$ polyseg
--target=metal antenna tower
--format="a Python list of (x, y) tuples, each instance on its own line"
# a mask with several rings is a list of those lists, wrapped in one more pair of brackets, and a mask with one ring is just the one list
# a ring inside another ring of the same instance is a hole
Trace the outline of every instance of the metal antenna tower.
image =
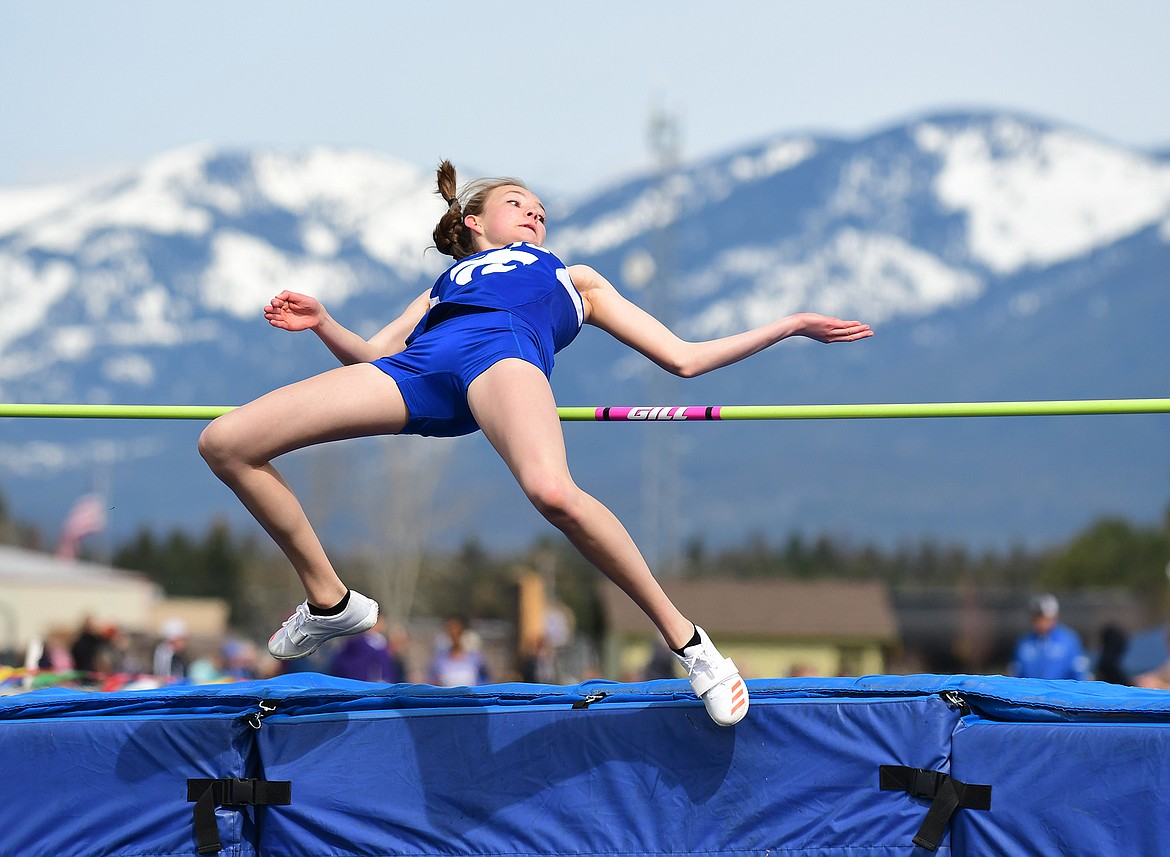
[[(656, 163), (657, 186), (650, 191), (655, 195), (655, 224), (648, 247), (652, 260), (651, 275), (645, 289), (646, 309), (673, 330), (678, 319), (674, 297), (678, 274), (676, 224), (682, 200), (676, 186), (680, 155), (681, 129), (677, 115), (657, 108), (651, 114), (648, 129), (648, 141)], [(679, 438), (676, 426), (646, 425), (643, 455), (643, 486), (642, 509), (646, 555), (652, 567), (666, 577), (679, 571)], [(676, 405), (676, 378), (653, 364), (647, 367), (646, 393), (648, 405)]]

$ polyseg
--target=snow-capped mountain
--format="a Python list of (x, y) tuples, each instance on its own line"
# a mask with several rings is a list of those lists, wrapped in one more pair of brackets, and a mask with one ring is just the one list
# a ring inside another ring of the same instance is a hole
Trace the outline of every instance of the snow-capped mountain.
[[(869, 321), (879, 335), (855, 347), (784, 343), (744, 363), (684, 384), (651, 378), (642, 359), (593, 331), (560, 356), (554, 382), (561, 404), (938, 401), (1165, 396), (1170, 350), (1157, 321), (1170, 309), (1170, 160), (1033, 118), (987, 112), (918, 117), (859, 139), (789, 134), (569, 201), (546, 198), (552, 219), (549, 247), (567, 261), (591, 264), (690, 338), (713, 338), (804, 308)], [(61, 186), (0, 190), (0, 400), (235, 404), (332, 364), (315, 338), (271, 331), (259, 311), (271, 296), (285, 288), (315, 294), (354, 329), (369, 336), (433, 281), (446, 259), (427, 245), (441, 208), (429, 169), (370, 152), (320, 149), (297, 156), (192, 147), (162, 154), (136, 170)], [(720, 542), (756, 531), (777, 539), (800, 529), (884, 541), (926, 537), (998, 545), (1059, 539), (1101, 514), (1156, 518), (1169, 499), (1170, 429), (1164, 416), (1017, 420), (566, 427), (578, 481), (612, 505), (638, 535), (640, 511), (648, 505), (640, 461), (650, 432), (670, 431), (679, 473), (669, 481), (674, 534)], [(53, 528), (73, 497), (108, 479), (113, 519), (123, 532), (144, 523), (200, 526), (214, 514), (240, 514), (193, 451), (199, 425), (8, 420), (0, 438), (0, 486), (18, 514)], [(475, 533), (489, 543), (524, 543), (541, 527), (481, 438), (444, 443), (443, 481), (467, 508), (434, 517), (449, 534)], [(378, 504), (386, 479), (335, 460), (328, 468), (357, 508)], [(385, 443), (357, 443), (349, 458), (380, 456)], [(336, 517), (359, 516), (349, 505), (322, 499)], [(317, 459), (306, 453), (293, 464), (310, 475)]]
[(215, 319), (252, 319), (272, 295), (284, 288), (311, 293), (337, 304), (370, 290), (374, 280), (413, 284), (442, 270), (438, 259), (424, 256), (433, 196), (420, 170), (370, 153), (319, 150), (300, 157), (220, 154), (201, 146), (163, 154), (133, 173), (55, 188), (0, 192), (0, 289), (21, 310), (0, 335), (0, 384), (29, 378), (30, 364), (40, 369), (101, 360), (100, 377), (149, 385), (157, 381), (140, 349), (215, 341), (219, 333)]

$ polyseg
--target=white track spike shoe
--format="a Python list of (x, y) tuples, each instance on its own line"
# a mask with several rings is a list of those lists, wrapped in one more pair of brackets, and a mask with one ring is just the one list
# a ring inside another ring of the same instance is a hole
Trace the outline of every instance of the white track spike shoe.
[(311, 654), (327, 641), (336, 637), (359, 634), (376, 625), (379, 610), (377, 602), (351, 589), (347, 607), (340, 613), (332, 616), (319, 616), (311, 613), (307, 601), (300, 604), (268, 642), (268, 650), (273, 657), (282, 660), (302, 658)]
[(703, 629), (695, 626), (701, 642), (683, 650), (683, 655), (676, 655), (685, 669), (694, 692), (702, 699), (709, 715), (715, 723), (721, 726), (731, 726), (743, 719), (749, 709), (749, 697), (747, 688), (732, 660), (721, 655)]

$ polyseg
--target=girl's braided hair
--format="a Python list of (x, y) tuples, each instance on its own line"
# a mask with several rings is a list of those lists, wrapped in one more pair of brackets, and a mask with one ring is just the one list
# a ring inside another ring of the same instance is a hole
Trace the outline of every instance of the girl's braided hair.
[(440, 164), (437, 170), (437, 192), (449, 206), (432, 232), (435, 245), (440, 252), (459, 260), (477, 252), (473, 244), (474, 233), (464, 225), (466, 216), (481, 214), (490, 193), (498, 187), (513, 186), (527, 189), (526, 185), (518, 179), (505, 177), (479, 179), (468, 183), (461, 192), (457, 192), (456, 171), (450, 161), (445, 159)]

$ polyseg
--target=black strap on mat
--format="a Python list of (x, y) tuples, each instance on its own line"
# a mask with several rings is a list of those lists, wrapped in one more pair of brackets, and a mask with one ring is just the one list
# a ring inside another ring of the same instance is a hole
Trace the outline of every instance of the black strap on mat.
[(192, 778), (187, 780), (187, 801), (196, 803), (193, 810), (197, 849), (198, 854), (210, 854), (220, 852), (222, 845), (219, 836), (215, 813), (216, 806), (272, 805), (287, 805), (291, 803), (291, 782), (233, 778), (215, 779)]
[(939, 847), (947, 825), (956, 809), (961, 808), (989, 810), (991, 803), (991, 786), (967, 784), (957, 780), (942, 772), (891, 765), (882, 765), (879, 770), (881, 790), (903, 790), (914, 796), (931, 799), (932, 803), (923, 822), (913, 840), (914, 844), (933, 852)]

